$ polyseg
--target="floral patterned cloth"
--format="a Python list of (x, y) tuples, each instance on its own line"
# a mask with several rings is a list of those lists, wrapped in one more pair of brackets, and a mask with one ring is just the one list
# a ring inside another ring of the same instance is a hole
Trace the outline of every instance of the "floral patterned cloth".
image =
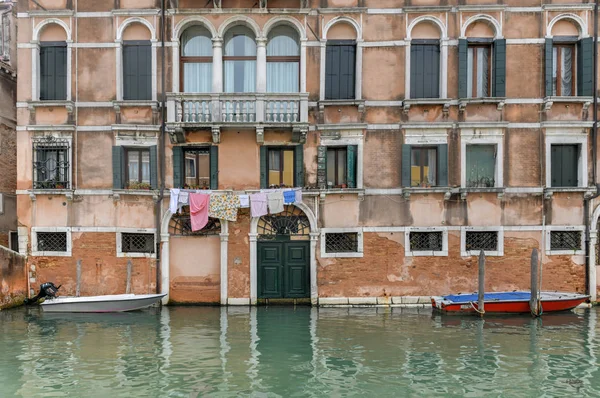
[(235, 222), (237, 219), (237, 214), (240, 207), (240, 201), (238, 195), (226, 194), (211, 194), (210, 200), (209, 211), (209, 217)]

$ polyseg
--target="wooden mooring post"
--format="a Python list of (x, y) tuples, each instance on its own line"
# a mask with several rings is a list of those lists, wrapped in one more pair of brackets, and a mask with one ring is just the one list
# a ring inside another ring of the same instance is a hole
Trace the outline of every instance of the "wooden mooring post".
[(532, 315), (536, 317), (540, 315), (539, 291), (538, 290), (539, 283), (538, 274), (538, 252), (537, 248), (533, 248), (531, 256), (531, 285), (530, 289), (531, 293), (530, 302), (530, 308)]
[(478, 268), (478, 313), (482, 318), (485, 312), (484, 307), (485, 280), (485, 255), (483, 250), (481, 250), (479, 255)]

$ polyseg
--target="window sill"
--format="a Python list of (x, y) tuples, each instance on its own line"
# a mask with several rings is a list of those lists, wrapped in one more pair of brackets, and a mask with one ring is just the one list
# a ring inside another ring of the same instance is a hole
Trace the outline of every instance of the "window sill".
[(144, 196), (152, 196), (154, 200), (158, 200), (158, 190), (145, 190), (125, 189), (114, 189), (113, 192), (113, 199), (117, 200), (120, 196), (121, 195)]
[(365, 104), (365, 100), (359, 99), (351, 100), (353, 99), (335, 100), (330, 99), (328, 100), (320, 100), (318, 103), (319, 109), (323, 110), (325, 106), (358, 106), (359, 110), (360, 111), (364, 110)]
[(123, 100), (119, 101), (113, 101), (113, 106), (116, 107), (141, 107), (150, 106), (153, 108), (157, 108), (159, 107), (159, 103), (158, 101), (150, 100)]
[(579, 103), (583, 104), (583, 111), (587, 111), (593, 101), (593, 96), (552, 96), (544, 98), (544, 111), (550, 111), (554, 103)]
[[(461, 257), (477, 257), (480, 255), (480, 251), (475, 250), (471, 250), (469, 251), (461, 251)], [(497, 251), (484, 251), (484, 255), (487, 256), (503, 256), (504, 254), (503, 252), (499, 251), (495, 250)]]
[(584, 256), (585, 254), (585, 250), (546, 250), (545, 253), (547, 256), (554, 255), (577, 255)]
[(598, 190), (594, 187), (550, 187), (544, 189), (544, 196), (548, 199), (552, 197), (554, 193), (584, 193), (584, 198), (588, 198), (593, 196)]
[(477, 98), (465, 98), (459, 99), (459, 111), (463, 113), (467, 105), (474, 104), (493, 104), (497, 105), (497, 110), (501, 111), (505, 104), (505, 97), (479, 97)]
[(448, 251), (408, 251), (405, 253), (405, 257), (417, 257), (421, 256), (434, 257), (447, 257), (448, 255)]
[(484, 187), (480, 188), (474, 187), (464, 187), (459, 189), (459, 191), (461, 195), (461, 199), (466, 199), (467, 195), (470, 193), (496, 193), (500, 199), (503, 197), (505, 192), (505, 188), (503, 187)]
[(33, 189), (28, 191), (31, 200), (35, 201), (38, 195), (63, 195), (69, 200), (73, 200), (74, 191), (70, 189)]
[(66, 107), (71, 113), (74, 106), (74, 101), (64, 100), (39, 100), (37, 101), (28, 101), (27, 104), (30, 109), (34, 109), (38, 107)]
[(322, 253), (320, 257), (323, 258), (362, 258), (364, 257), (364, 253), (360, 252), (351, 252), (347, 253)]
[(138, 253), (130, 252), (132, 253), (127, 252), (127, 253), (122, 252), (118, 252), (117, 255), (118, 258), (156, 258), (156, 257), (155, 253)]
[(71, 257), (73, 253), (69, 252), (58, 252), (38, 251), (32, 251), (31, 256), (38, 257)]
[(443, 105), (443, 113), (448, 113), (451, 103), (451, 99), (447, 98), (423, 98), (419, 99), (405, 99), (403, 102), (403, 110), (406, 115), (410, 110), (411, 106), (416, 105)]

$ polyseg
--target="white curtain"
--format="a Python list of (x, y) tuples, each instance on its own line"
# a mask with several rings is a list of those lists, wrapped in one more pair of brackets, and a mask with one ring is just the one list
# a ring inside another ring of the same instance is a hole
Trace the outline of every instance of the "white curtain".
[(141, 182), (148, 183), (150, 183), (150, 159), (149, 152), (147, 151), (143, 151), (142, 154), (142, 175)]
[(181, 38), (182, 46), (182, 56), (212, 56), (212, 41), (210, 33), (205, 28), (198, 26), (192, 26), (184, 31)]
[(489, 97), (488, 91), (489, 71), (488, 48), (484, 48), (478, 47), (477, 50), (477, 97)]
[(243, 26), (236, 26), (228, 31), (225, 37), (225, 43), (224, 56), (249, 57), (254, 57), (254, 59), (238, 60), (224, 60), (224, 86), (225, 92), (254, 92), (256, 89), (256, 44), (254, 38), (254, 34), (247, 28)]
[(291, 93), (299, 91), (299, 63), (295, 62), (267, 62), (267, 92), (280, 93)]
[(184, 71), (184, 84), (183, 91), (186, 93), (206, 93), (212, 91), (212, 63), (183, 63)]
[(128, 174), (129, 182), (135, 182), (139, 181), (138, 170), (139, 172), (139, 152), (128, 152)]
[(473, 97), (473, 84), (472, 86), (474, 69), (473, 66), (473, 61), (474, 59), (473, 54), (474, 48), (469, 48), (468, 51), (467, 64), (468, 62), (467, 69), (467, 97), (469, 98)]
[(573, 66), (572, 57), (573, 53), (572, 48), (568, 47), (563, 47), (561, 53), (561, 69), (562, 73), (561, 80), (561, 96), (571, 96), (575, 94), (572, 91), (572, 86)]
[(430, 186), (436, 186), (437, 182), (436, 180), (437, 172), (437, 149), (428, 149), (427, 152), (428, 159), (427, 182)]

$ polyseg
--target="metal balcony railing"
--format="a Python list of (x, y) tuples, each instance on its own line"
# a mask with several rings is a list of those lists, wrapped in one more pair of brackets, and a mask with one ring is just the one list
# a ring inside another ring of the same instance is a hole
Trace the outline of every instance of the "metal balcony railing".
[(167, 122), (181, 125), (206, 124), (216, 123), (221, 124), (251, 124), (255, 123), (276, 124), (285, 124), (308, 123), (308, 93), (265, 94), (267, 93), (222, 93), (208, 94), (168, 93), (167, 98)]

